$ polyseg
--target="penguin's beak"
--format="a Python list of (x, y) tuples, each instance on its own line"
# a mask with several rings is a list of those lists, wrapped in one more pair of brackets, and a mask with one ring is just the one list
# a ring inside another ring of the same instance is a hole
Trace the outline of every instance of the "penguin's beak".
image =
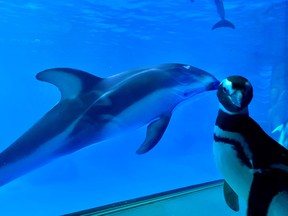
[(243, 95), (241, 91), (237, 90), (235, 91), (231, 94), (228, 96), (233, 105), (235, 105), (235, 106), (240, 108), (241, 106)]

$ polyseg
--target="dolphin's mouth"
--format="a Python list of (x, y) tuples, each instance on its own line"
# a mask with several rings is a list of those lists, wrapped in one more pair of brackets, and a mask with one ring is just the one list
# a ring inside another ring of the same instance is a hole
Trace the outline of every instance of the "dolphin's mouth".
[(207, 90), (214, 90), (218, 89), (219, 85), (220, 85), (220, 81), (217, 80), (211, 83), (207, 86)]

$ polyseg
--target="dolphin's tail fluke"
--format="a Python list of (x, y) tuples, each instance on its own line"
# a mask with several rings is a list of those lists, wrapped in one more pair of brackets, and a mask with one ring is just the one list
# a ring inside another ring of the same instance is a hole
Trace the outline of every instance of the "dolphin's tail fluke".
[(214, 25), (212, 28), (212, 30), (217, 29), (215, 28), (227, 27), (235, 29), (235, 27), (233, 23), (225, 19), (221, 19), (220, 21), (215, 24)]

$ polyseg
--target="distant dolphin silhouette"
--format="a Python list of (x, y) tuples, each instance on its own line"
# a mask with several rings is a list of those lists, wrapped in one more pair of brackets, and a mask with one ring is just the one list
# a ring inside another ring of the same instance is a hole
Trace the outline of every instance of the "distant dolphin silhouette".
[(271, 125), (273, 129), (272, 133), (279, 131), (279, 135), (278, 142), (286, 148), (288, 148), (288, 63), (284, 62), (279, 64), (278, 64), (273, 68), (271, 76), (270, 100), (269, 117)]
[(215, 0), (215, 6), (216, 4), (217, 11), (221, 19), (220, 21), (213, 25), (212, 30), (217, 29), (215, 28), (225, 27), (229, 27), (235, 29), (235, 26), (229, 21), (225, 19), (225, 11), (224, 7), (223, 2), (222, 0)]
[(92, 144), (105, 140), (125, 131), (138, 128), (148, 124), (146, 139), (136, 153), (142, 154), (150, 150), (156, 145), (163, 135), (171, 117), (171, 113), (178, 104), (203, 91), (216, 89), (220, 82), (207, 72), (191, 66), (182, 64), (164, 64), (156, 66), (127, 71), (104, 79), (79, 70), (67, 68), (56, 68), (43, 71), (37, 74), (37, 79), (51, 83), (58, 87), (61, 93), (61, 101), (45, 115), (31, 128), (0, 154), (0, 186), (5, 184), (31, 171), (44, 165), (57, 158), (74, 152)]

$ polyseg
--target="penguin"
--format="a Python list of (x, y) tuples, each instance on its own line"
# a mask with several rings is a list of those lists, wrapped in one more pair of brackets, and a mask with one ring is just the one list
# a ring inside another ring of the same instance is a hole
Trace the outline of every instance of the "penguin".
[(219, 109), (214, 129), (214, 142), (213, 147), (214, 159), (217, 167), (224, 178), (224, 197), (227, 204), (233, 211), (239, 211), (239, 202), (238, 197), (247, 203), (247, 216), (288, 216), (288, 150), (286, 149), (265, 133), (258, 123), (249, 116), (248, 106), (253, 97), (253, 88), (249, 80), (241, 76), (230, 76), (223, 80), (218, 88), (217, 95), (219, 102)]

